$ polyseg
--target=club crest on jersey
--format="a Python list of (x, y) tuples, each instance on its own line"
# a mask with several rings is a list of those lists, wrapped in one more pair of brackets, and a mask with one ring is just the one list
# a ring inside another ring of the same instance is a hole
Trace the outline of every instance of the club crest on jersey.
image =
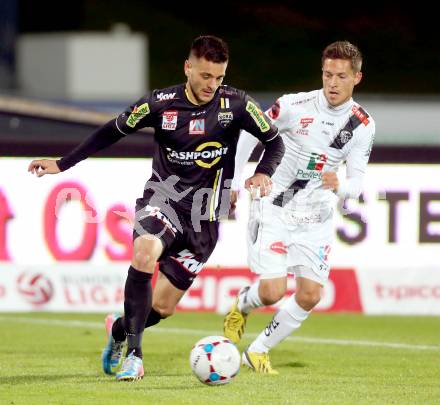
[(179, 111), (164, 111), (163, 115), (162, 124), (162, 129), (165, 130), (175, 130), (177, 126), (178, 112)]
[(340, 144), (344, 145), (349, 142), (353, 135), (351, 131), (345, 130), (341, 130), (338, 136), (338, 141), (339, 139)]
[(218, 115), (218, 121), (220, 125), (222, 128), (226, 128), (229, 126), (233, 119), (233, 113), (231, 112), (219, 112)]
[(189, 134), (192, 135), (204, 135), (205, 133), (205, 120), (204, 118), (202, 119), (195, 119), (190, 121), (189, 126)]

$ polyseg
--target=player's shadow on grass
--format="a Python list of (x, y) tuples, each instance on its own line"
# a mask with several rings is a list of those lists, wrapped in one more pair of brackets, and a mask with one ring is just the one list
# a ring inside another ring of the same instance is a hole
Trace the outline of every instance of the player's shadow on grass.
[(75, 374), (53, 375), (39, 375), (29, 374), (27, 375), (10, 376), (4, 377), (0, 377), (0, 385), (17, 385), (33, 383), (45, 382), (71, 379), (72, 380), (77, 379), (82, 376)]
[(298, 362), (292, 361), (288, 361), (290, 362), (277, 362), (276, 367), (285, 367), (296, 368), (300, 368), (307, 367), (307, 364), (305, 363)]

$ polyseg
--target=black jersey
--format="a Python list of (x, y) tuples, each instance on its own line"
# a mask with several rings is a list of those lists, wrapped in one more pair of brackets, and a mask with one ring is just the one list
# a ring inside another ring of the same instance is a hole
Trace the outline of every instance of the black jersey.
[[(191, 213), (202, 211), (207, 219), (209, 210), (209, 220), (217, 220), (223, 189), (229, 186), (234, 173), (235, 155), (240, 130), (244, 129), (265, 143), (277, 137), (278, 130), (264, 114), (255, 101), (244, 92), (228, 86), (220, 86), (214, 97), (208, 104), (198, 105), (191, 103), (186, 95), (185, 84), (154, 91), (143, 97), (117, 117), (115, 124), (118, 130), (125, 135), (147, 126), (155, 129), (156, 152), (153, 157), (153, 174), (143, 194), (148, 198), (153, 193), (163, 193), (163, 197), (181, 211)], [(260, 163), (257, 171), (271, 176), (282, 155), (281, 151), (281, 156), (277, 156)], [(171, 176), (178, 176), (170, 184), (165, 181)]]

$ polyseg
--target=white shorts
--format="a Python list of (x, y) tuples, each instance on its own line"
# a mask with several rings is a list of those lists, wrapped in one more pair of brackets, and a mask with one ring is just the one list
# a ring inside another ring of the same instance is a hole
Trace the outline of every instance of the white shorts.
[(327, 281), (330, 269), (328, 259), (334, 235), (333, 216), (331, 212), (323, 219), (317, 214), (310, 214), (298, 216), (287, 209), (275, 205), (267, 198), (253, 200), (251, 207), (247, 234), (248, 249), (248, 264), (252, 271), (264, 279), (276, 278), (285, 276), (289, 273), (294, 273), (298, 277), (308, 278), (323, 284)]

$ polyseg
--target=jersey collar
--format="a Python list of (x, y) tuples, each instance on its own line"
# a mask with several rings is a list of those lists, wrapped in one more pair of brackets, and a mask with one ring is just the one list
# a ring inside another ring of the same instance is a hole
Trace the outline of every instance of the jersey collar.
[(327, 113), (333, 115), (343, 115), (349, 112), (353, 104), (353, 99), (351, 98), (348, 100), (343, 104), (335, 107), (329, 104), (324, 94), (324, 90), (320, 89), (318, 93), (318, 101), (319, 107)]

